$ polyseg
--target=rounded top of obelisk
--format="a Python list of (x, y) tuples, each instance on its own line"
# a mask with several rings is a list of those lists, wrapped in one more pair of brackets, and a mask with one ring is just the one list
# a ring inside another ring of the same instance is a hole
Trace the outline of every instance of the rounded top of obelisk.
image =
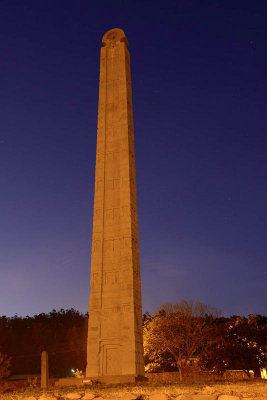
[(119, 42), (125, 42), (126, 46), (128, 46), (128, 42), (124, 32), (122, 29), (118, 28), (113, 28), (105, 33), (102, 39), (102, 42), (103, 46), (112, 47), (117, 46), (115, 45)]

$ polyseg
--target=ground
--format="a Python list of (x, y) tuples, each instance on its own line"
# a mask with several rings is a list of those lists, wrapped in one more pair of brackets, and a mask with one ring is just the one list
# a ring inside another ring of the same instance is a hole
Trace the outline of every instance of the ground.
[(133, 398), (145, 400), (149, 399), (149, 395), (156, 394), (167, 394), (166, 399), (171, 400), (176, 399), (180, 395), (184, 395), (186, 399), (198, 399), (197, 395), (202, 395), (202, 400), (209, 399), (215, 396), (217, 398), (221, 395), (230, 396), (228, 400), (243, 399), (267, 400), (267, 381), (258, 379), (235, 382), (231, 381), (221, 382), (191, 382), (164, 384), (158, 384), (144, 383), (140, 385), (113, 385), (105, 386), (96, 385), (92, 387), (82, 388), (73, 387), (63, 388), (51, 388), (45, 392), (38, 388), (28, 388), (0, 394), (0, 400), (23, 400), (32, 397), (31, 400), (37, 399), (45, 394), (49, 397), (53, 396), (58, 399), (62, 400), (66, 398), (67, 393), (79, 393), (81, 397), (88, 393), (92, 393), (96, 396), (103, 399), (124, 399), (127, 392), (133, 394)]

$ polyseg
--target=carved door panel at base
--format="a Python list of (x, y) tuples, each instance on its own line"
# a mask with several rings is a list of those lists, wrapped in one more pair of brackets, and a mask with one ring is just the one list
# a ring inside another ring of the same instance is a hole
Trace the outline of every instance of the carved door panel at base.
[(121, 373), (121, 368), (120, 364), (121, 364), (120, 350), (118, 346), (110, 345), (105, 345), (103, 355), (104, 359), (103, 366), (103, 374), (106, 375), (120, 375)]

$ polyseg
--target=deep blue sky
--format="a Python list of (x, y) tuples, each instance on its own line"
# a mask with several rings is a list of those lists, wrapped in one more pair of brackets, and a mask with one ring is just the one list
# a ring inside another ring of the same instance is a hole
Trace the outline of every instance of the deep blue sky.
[(221, 309), (225, 315), (257, 313), (266, 315), (267, 240), (267, 186), (266, 137), (267, 1), (187, 0), (99, 1), (79, 0), (0, 0), (0, 78), (0, 315), (30, 315), (55, 309), (73, 307), (83, 312), (88, 311), (95, 158), (99, 72), (99, 56), (102, 35), (111, 28), (118, 27), (124, 30), (130, 44), (134, 112), (143, 310), (151, 312), (164, 301), (176, 302), (182, 299), (198, 299)]

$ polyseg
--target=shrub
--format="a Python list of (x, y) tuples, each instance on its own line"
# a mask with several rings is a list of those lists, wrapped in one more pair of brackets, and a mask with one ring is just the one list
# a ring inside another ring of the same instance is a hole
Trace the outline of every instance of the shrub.
[(7, 377), (11, 374), (10, 373), (11, 357), (8, 357), (7, 355), (0, 352), (0, 379), (2, 379)]

